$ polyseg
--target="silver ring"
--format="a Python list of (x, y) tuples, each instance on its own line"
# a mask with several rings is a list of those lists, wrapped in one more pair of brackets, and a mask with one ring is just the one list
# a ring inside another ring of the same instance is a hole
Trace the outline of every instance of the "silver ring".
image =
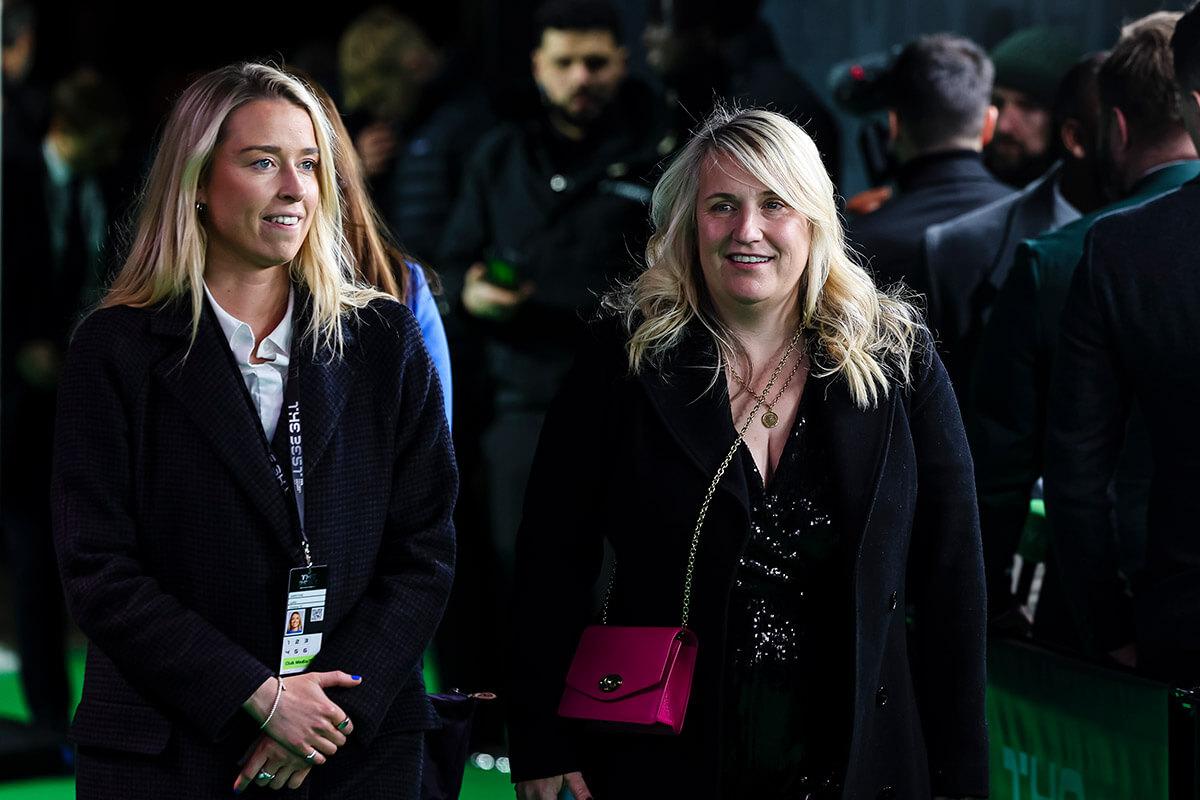
[(349, 725), (351, 721), (349, 717), (346, 717), (343, 721), (339, 723), (336, 727), (338, 731), (343, 731)]
[(271, 781), (275, 779), (275, 774), (263, 770), (258, 773), (255, 780), (264, 781)]
[(318, 754), (318, 750), (314, 748), (309, 754), (305, 756), (303, 760), (309, 764), (313, 764)]

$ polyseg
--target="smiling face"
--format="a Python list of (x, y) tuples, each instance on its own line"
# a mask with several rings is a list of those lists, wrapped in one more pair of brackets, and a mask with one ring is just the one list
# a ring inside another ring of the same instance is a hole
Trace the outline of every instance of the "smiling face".
[(202, 216), (208, 235), (206, 270), (255, 271), (287, 264), (296, 256), (310, 228), (319, 199), (319, 153), (311, 119), (305, 109), (286, 100), (266, 99), (249, 102), (232, 112), (225, 121), (222, 137), (214, 152), (207, 179), (197, 192), (197, 199), (208, 207)]
[(700, 171), (696, 213), (697, 239), (700, 263), (707, 288), (717, 307), (725, 316), (755, 305), (765, 311), (797, 304), (800, 280), (809, 258), (811, 225), (807, 218), (747, 172), (730, 157), (722, 153), (705, 158)]

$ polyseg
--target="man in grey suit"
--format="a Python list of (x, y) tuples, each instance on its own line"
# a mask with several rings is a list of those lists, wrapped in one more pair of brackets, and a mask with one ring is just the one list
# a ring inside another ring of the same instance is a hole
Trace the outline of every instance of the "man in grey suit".
[(928, 229), (924, 235), (922, 268), (914, 280), (914, 288), (927, 296), (929, 324), (938, 337), (939, 348), (961, 402), (965, 406), (965, 392), (980, 335), (994, 299), (1008, 274), (1018, 242), (1070, 222), (1102, 204), (1093, 153), (1099, 109), (1096, 75), (1105, 54), (1093, 54), (1076, 63), (1062, 78), (1053, 107), (1054, 128), (1060, 141), (1062, 157), (1045, 174), (1018, 193)]

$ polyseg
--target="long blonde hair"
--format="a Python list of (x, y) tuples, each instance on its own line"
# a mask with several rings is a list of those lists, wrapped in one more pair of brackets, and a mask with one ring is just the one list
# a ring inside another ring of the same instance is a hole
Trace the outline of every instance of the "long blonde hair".
[(653, 192), (651, 214), (654, 230), (646, 249), (646, 268), (636, 279), (605, 297), (605, 306), (620, 313), (630, 333), (627, 349), (630, 368), (635, 374), (647, 365), (656, 366), (677, 346), (689, 324), (697, 320), (710, 334), (717, 348), (714, 383), (728, 363), (746, 365), (746, 351), (714, 310), (699, 265), (696, 218), (700, 171), (706, 159), (724, 154), (811, 221), (810, 257), (802, 275), (799, 293), (801, 326), (816, 340), (811, 356), (814, 374), (844, 378), (855, 404), (866, 409), (888, 395), (893, 380), (907, 385), (920, 315), (896, 288), (882, 293), (848, 251), (834, 199), (834, 189), (813, 140), (787, 117), (770, 111), (717, 108), (669, 165)]
[(100, 305), (145, 307), (190, 294), (193, 339), (198, 328), (204, 304), (203, 279), (208, 238), (197, 208), (197, 189), (206, 178), (228, 116), (244, 104), (261, 99), (282, 99), (304, 109), (311, 118), (321, 161), (317, 173), (319, 192), (318, 206), (306, 238), (289, 266), (291, 279), (306, 286), (311, 294), (312, 314), (307, 334), (313, 337), (313, 344), (340, 356), (343, 344), (342, 313), (361, 308), (383, 293), (356, 283), (341, 224), (341, 201), (334, 168), (336, 148), (349, 145), (338, 141), (321, 106), (301, 81), (269, 65), (243, 62), (215, 70), (197, 79), (183, 92), (170, 113), (141, 196), (132, 250)]

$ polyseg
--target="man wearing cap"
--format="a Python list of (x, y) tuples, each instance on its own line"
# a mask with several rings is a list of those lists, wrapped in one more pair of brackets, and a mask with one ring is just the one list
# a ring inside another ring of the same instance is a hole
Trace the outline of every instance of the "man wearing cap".
[(1055, 136), (1052, 113), (1056, 90), (1062, 77), (1082, 55), (1080, 48), (1065, 31), (1055, 28), (1035, 27), (1016, 32), (997, 45), (991, 54), (996, 76), (991, 100), (999, 112), (993, 138), (984, 151), (985, 165), (1001, 180), (1015, 188), (1021, 188), (1043, 175), (1056, 159)]

